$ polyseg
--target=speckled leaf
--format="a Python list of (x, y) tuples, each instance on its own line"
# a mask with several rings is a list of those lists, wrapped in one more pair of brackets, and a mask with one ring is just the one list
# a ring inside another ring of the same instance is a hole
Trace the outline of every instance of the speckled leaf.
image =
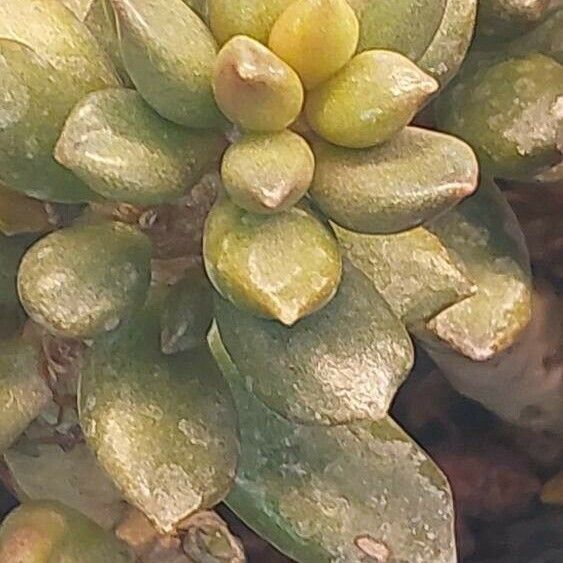
[(392, 233), (406, 230), (421, 224), (451, 208), (474, 191), (478, 180), (478, 165), (472, 149), (462, 141), (448, 135), (413, 127), (406, 127), (383, 146), (360, 150), (345, 149), (321, 142), (313, 143), (316, 160), (314, 180), (309, 193), (325, 215), (341, 226), (357, 232), (370, 233)]
[(109, 60), (84, 25), (80, 22), (57, 0), (3, 0), (0, 6), (0, 97), (4, 101), (0, 103), (0, 179), (12, 188), (42, 199), (57, 201), (86, 201), (96, 197), (75, 177), (56, 163), (52, 157), (52, 150), (67, 115), (76, 102), (89, 92), (119, 83)]
[(225, 189), (236, 204), (243, 208), (256, 213), (270, 214), (288, 209), (302, 199), (311, 183), (315, 167), (315, 158), (307, 142), (296, 133), (287, 130), (276, 134), (253, 134), (243, 136), (232, 144), (223, 157), (221, 168), (221, 176)]
[(23, 305), (31, 318), (49, 330), (61, 335), (79, 338), (88, 338), (116, 328), (134, 309), (142, 304), (146, 296), (150, 280), (150, 243), (148, 238), (135, 228), (121, 223), (107, 221), (99, 224), (75, 226), (57, 231), (43, 238), (30, 249), (23, 258), (18, 275), (18, 290)]
[(325, 139), (334, 144), (351, 148), (365, 148), (385, 142), (410, 122), (412, 118), (438, 88), (438, 83), (404, 56), (391, 51), (371, 50), (356, 56), (337, 74), (309, 93), (304, 107), (310, 125), (315, 132)]
[(459, 69), (464, 59), (473, 38), (478, 4), (478, 0), (447, 0), (443, 18), (438, 29), (431, 42), (418, 60), (418, 66), (439, 81), (442, 87), (446, 85)]
[(510, 44), (507, 49), (510, 54), (514, 56), (524, 56), (530, 53), (538, 52), (555, 59), (558, 63), (563, 64), (563, 8), (554, 13), (528, 33), (513, 40)]
[(39, 373), (39, 359), (38, 354), (34, 347), (20, 339), (0, 342), (0, 453), (10, 446), (36, 417), (51, 399), (51, 393)]
[(553, 0), (480, 0), (479, 13), (479, 32), (500, 37), (520, 34), (527, 28), (529, 28), (547, 15), (553, 4)]
[(296, 207), (284, 212), (268, 216), (249, 213), (237, 207), (226, 197), (215, 204), (207, 219), (204, 236), (204, 260), (208, 276), (219, 293), (240, 308), (262, 317), (278, 319), (286, 325), (292, 325), (300, 319), (325, 306), (333, 297), (340, 281), (342, 264), (339, 250), (333, 234), (313, 215), (304, 209)]
[(215, 330), (209, 337), (213, 353), (232, 386), (241, 421), (242, 456), (235, 487), (227, 499), (228, 505), (250, 526), (284, 553), (301, 563), (363, 563), (369, 561), (407, 561), (411, 563), (452, 563), (456, 561), (453, 527), (453, 505), (446, 479), (424, 453), (389, 417), (377, 422), (331, 428), (301, 426), (290, 423), (272, 413), (244, 389), (241, 381), (248, 373), (239, 374), (221, 344), (218, 334)]
[[(460, 264), (479, 289), (475, 295), (447, 309), (428, 322), (427, 331), (420, 335), (431, 351), (435, 348), (437, 358), (439, 352), (448, 348), (475, 361), (486, 361), (512, 344), (529, 322), (531, 315), (531, 279), (529, 259), (522, 232), (510, 207), (497, 187), (489, 180), (484, 180), (476, 194), (442, 217), (433, 222), (430, 228)], [(439, 354), (446, 361), (448, 354)]]
[(255, 394), (269, 407), (286, 418), (304, 423), (330, 425), (348, 423), (355, 420), (377, 420), (384, 417), (397, 390), (411, 369), (414, 359), (412, 344), (404, 327), (366, 276), (348, 264), (336, 296), (325, 308), (289, 328), (275, 321), (262, 320), (239, 310), (226, 301), (219, 298), (216, 303), (216, 318), (222, 338), (236, 365), (246, 376), (245, 382), (249, 391)]
[(4, 563), (49, 563), (53, 562), (92, 563), (133, 563), (134, 558), (125, 546), (116, 540), (113, 534), (105, 531), (96, 524), (78, 512), (61, 504), (50, 501), (39, 501), (24, 504), (13, 511), (7, 518), (0, 529), (0, 560)]
[(131, 339), (125, 326), (119, 335), (109, 336), (95, 344), (84, 365), (79, 393), (80, 421), (88, 443), (102, 467), (110, 476), (127, 500), (142, 511), (161, 532), (171, 533), (178, 523), (198, 510), (209, 508), (222, 500), (230, 489), (237, 464), (238, 453), (237, 420), (229, 390), (205, 348), (185, 355), (166, 356), (146, 343), (146, 338)]
[(235, 35), (246, 35), (266, 44), (268, 40), (272, 26), (286, 8), (294, 0), (208, 0), (210, 26), (217, 41), (222, 44)]
[(146, 104), (138, 92), (127, 89), (107, 89), (90, 94), (77, 105), (68, 118), (55, 150), (55, 158), (63, 165), (71, 170), (93, 190), (108, 199), (139, 205), (152, 205), (178, 199), (201, 178), (207, 167), (218, 160), (223, 142), (218, 134), (192, 132), (163, 119)]
[(151, 106), (164, 117), (182, 125), (201, 128), (217, 126), (220, 122), (220, 115), (214, 101), (211, 82), (217, 47), (211, 33), (199, 17), (181, 0), (156, 0), (149, 2), (141, 0), (110, 0), (117, 17), (121, 51), (126, 70), (140, 93)]
[(447, 131), (464, 139), (474, 148), (486, 172), (492, 175), (509, 178), (526, 177), (538, 172), (544, 167), (557, 163), (562, 157), (557, 145), (563, 126), (563, 66), (543, 55), (535, 54), (523, 58), (506, 60), (482, 67), (472, 74), (464, 71), (460, 78), (440, 100), (438, 113), (440, 125)]
[(50, 500), (60, 502), (79, 511), (106, 529), (112, 529), (123, 515), (124, 505), (121, 495), (105, 473), (101, 470), (89, 448), (84, 444), (76, 444), (72, 449), (64, 450), (57, 444), (34, 444), (33, 450), (29, 452), (17, 447), (7, 450), (4, 455), (4, 461), (10, 472), (10, 479), (20, 501), (39, 500)]
[(442, 20), (447, 0), (347, 0), (357, 14), (360, 24), (360, 39), (359, 50), (380, 49), (386, 49), (399, 52), (414, 60), (421, 56), (430, 44)]
[(49, 218), (47, 212), (43, 203), (12, 190), (0, 183), (0, 232), (6, 235), (13, 235), (27, 233), (39, 233), (49, 230), (53, 227), (49, 222)]
[(410, 328), (434, 316), (449, 306), (475, 293), (476, 288), (471, 281), (457, 266), (440, 240), (426, 229), (421, 227), (397, 234), (389, 235), (369, 235), (352, 232), (334, 225), (335, 233), (345, 256), (370, 279), (398, 317), (404, 320)]
[(290, 125), (298, 116), (302, 108), (304, 96), (303, 87), (298, 76), (294, 70), (270, 50), (255, 40), (244, 36), (236, 36), (226, 43), (218, 54), (213, 80), (214, 95), (219, 107), (227, 118), (244, 130), (255, 131), (281, 131)]

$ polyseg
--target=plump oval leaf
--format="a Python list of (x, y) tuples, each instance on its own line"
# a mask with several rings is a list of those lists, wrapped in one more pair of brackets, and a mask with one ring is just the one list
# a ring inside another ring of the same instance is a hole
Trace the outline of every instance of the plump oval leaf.
[(222, 180), (225, 188), (234, 202), (241, 207), (251, 212), (270, 214), (288, 209), (294, 205), (304, 196), (312, 181), (315, 168), (315, 158), (307, 142), (296, 133), (287, 130), (280, 133), (246, 135), (235, 142), (226, 152), (223, 158), (221, 170)]
[(475, 286), (438, 238), (426, 229), (422, 227), (391, 235), (373, 235), (356, 233), (334, 225), (335, 232), (344, 256), (369, 278), (397, 316), (407, 323), (409, 329), (417, 326), (433, 317), (448, 307), (472, 295), (477, 291)]
[(408, 126), (382, 146), (361, 150), (348, 149), (321, 142), (315, 142), (313, 146), (316, 158), (315, 176), (310, 191), (312, 197), (324, 214), (338, 224), (353, 231), (368, 233), (391, 233), (406, 230), (419, 225), (451, 208), (474, 191), (478, 180), (478, 165), (472, 149), (462, 141), (448, 135)]
[(432, 223), (430, 228), (477, 286), (476, 294), (448, 308), (429, 321), (426, 328), (420, 335), (430, 348), (449, 349), (475, 361), (485, 361), (513, 344), (531, 319), (531, 279), (529, 259), (523, 235), (514, 214), (498, 188), (489, 180), (484, 180), (474, 196)]
[(215, 97), (219, 107), (228, 119), (242, 128), (251, 131), (281, 131), (294, 121), (300, 113), (303, 103), (303, 88), (298, 76), (293, 69), (271, 51), (254, 39), (244, 36), (236, 36), (226, 43), (219, 53), (214, 73), (213, 86)]
[(6, 519), (0, 529), (0, 560), (4, 563), (45, 563), (69, 561), (77, 563), (133, 563), (133, 556), (124, 545), (117, 540), (111, 532), (107, 532), (77, 511), (52, 501), (38, 501), (25, 503), (13, 511)]
[(121, 52), (125, 67), (137, 89), (149, 104), (165, 118), (185, 126), (201, 128), (214, 127), (220, 123), (220, 116), (214, 101), (211, 83), (217, 48), (211, 33), (201, 19), (181, 0), (156, 0), (149, 2), (142, 0), (111, 0), (117, 19)]
[(80, 338), (88, 338), (116, 328), (135, 308), (141, 306), (146, 296), (150, 280), (150, 243), (148, 238), (135, 228), (121, 223), (104, 222), (99, 224), (80, 225), (60, 230), (45, 237), (35, 244), (24, 256), (18, 274), (18, 291), (24, 307), (31, 318), (49, 330), (61, 335)]
[(421, 56), (434, 37), (442, 20), (447, 0), (347, 0), (357, 14), (360, 24), (360, 33), (359, 50), (382, 49), (396, 51), (414, 60)]
[(561, 153), (557, 146), (563, 126), (563, 66), (552, 59), (540, 54), (533, 54), (524, 58), (510, 59), (483, 66), (468, 77), (466, 72), (439, 101), (439, 122), (444, 129), (466, 140), (475, 150), (483, 166), (490, 175), (509, 178), (527, 177), (561, 160)]
[(277, 319), (287, 325), (292, 325), (300, 319), (323, 307), (333, 298), (340, 281), (342, 265), (339, 249), (332, 233), (315, 217), (304, 209), (296, 208), (270, 216), (249, 213), (237, 207), (229, 199), (225, 198), (214, 205), (207, 219), (204, 236), (204, 259), (207, 273), (218, 292), (238, 307), (261, 317)]
[(152, 205), (178, 199), (201, 178), (207, 167), (218, 160), (223, 143), (219, 134), (190, 131), (163, 119), (148, 106), (136, 90), (116, 89), (103, 90), (90, 94), (77, 105), (68, 118), (55, 150), (55, 158), (63, 165), (71, 170), (93, 190), (108, 199), (139, 205)]
[(400, 54), (389, 51), (373, 50), (357, 55), (337, 74), (310, 93), (305, 104), (306, 115), (313, 130), (325, 139), (337, 145), (353, 148), (364, 148), (383, 143), (408, 124), (432, 93), (438, 89), (438, 83), (409, 60)]
[(223, 299), (218, 299), (216, 305), (216, 318), (223, 342), (240, 371), (246, 375), (245, 383), (250, 391), (281, 416), (301, 423), (331, 425), (347, 423), (356, 420), (378, 420), (385, 416), (396, 391), (410, 371), (414, 360), (412, 344), (404, 327), (366, 276), (352, 266), (347, 266), (337, 294), (326, 307), (291, 327), (286, 327), (275, 321), (263, 320), (241, 311)]
[(222, 44), (237, 35), (247, 35), (266, 45), (272, 26), (285, 9), (291, 4), (294, 0), (208, 0), (210, 26), (217, 41)]
[(0, 453), (10, 446), (25, 430), (30, 423), (36, 418), (51, 399), (51, 393), (40, 374), (39, 355), (36, 349), (30, 344), (21, 339), (15, 339), (0, 342)]
[(287, 8), (274, 24), (269, 37), (269, 45), (272, 50), (296, 70), (306, 88), (311, 89), (323, 82), (340, 70), (351, 58), (356, 50), (359, 34), (359, 22), (346, 0), (296, 0)]
[(102, 467), (110, 476), (127, 500), (144, 513), (161, 532), (170, 533), (183, 520), (199, 510), (209, 508), (222, 500), (232, 485), (238, 458), (238, 425), (230, 392), (207, 351), (200, 349), (186, 355), (166, 356), (148, 344), (145, 338), (131, 338), (125, 326), (114, 338), (108, 336), (94, 345), (82, 370), (79, 401), (80, 407), (80, 421), (88, 443)]
[(38, 198), (64, 202), (87, 201), (96, 197), (75, 177), (54, 161), (52, 151), (65, 119), (73, 106), (87, 93), (105, 87), (118, 85), (118, 78), (108, 58), (84, 25), (57, 0), (30, 0), (23, 3), (18, 0), (4, 0), (0, 6), (0, 162), (0, 179), (12, 188)]
[(291, 558), (302, 563), (332, 563), (339, 560), (349, 563), (364, 563), (368, 561), (407, 561), (411, 563), (451, 563), (456, 560), (453, 527), (454, 518), (452, 498), (446, 479), (420, 448), (388, 417), (376, 422), (330, 428), (298, 425), (282, 419), (266, 408), (243, 387), (243, 379), (249, 374), (237, 371), (223, 348), (217, 333), (213, 331), (210, 338), (213, 353), (232, 387), (240, 417), (242, 456), (234, 488), (227, 500), (228, 505), (259, 534)]
[(445, 86), (458, 71), (467, 53), (474, 35), (474, 31), (477, 12), (478, 0), (447, 0), (443, 17), (439, 27), (431, 42), (417, 61), (419, 67), (439, 81), (441, 87)]

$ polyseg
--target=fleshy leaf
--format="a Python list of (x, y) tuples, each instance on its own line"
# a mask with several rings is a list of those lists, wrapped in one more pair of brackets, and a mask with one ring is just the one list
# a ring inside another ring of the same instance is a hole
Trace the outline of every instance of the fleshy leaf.
[(364, 52), (354, 57), (340, 72), (309, 93), (305, 106), (307, 118), (313, 130), (325, 139), (334, 144), (351, 148), (364, 148), (383, 143), (408, 124), (421, 107), (438, 88), (438, 83), (403, 55), (391, 51), (373, 50)]
[(85, 444), (76, 444), (72, 449), (64, 450), (57, 444), (35, 444), (33, 452), (28, 453), (16, 447), (7, 450), (4, 456), (4, 461), (10, 472), (10, 478), (20, 500), (48, 500), (57, 501), (79, 511), (106, 529), (111, 529), (123, 517), (124, 505), (120, 494), (108, 477), (99, 467), (92, 453)]
[[(237, 419), (229, 390), (205, 348), (184, 355), (166, 356), (147, 344), (147, 338), (132, 339), (127, 326), (120, 333), (97, 342), (85, 360), (79, 394), (80, 422), (87, 440), (102, 467), (110, 476), (125, 498), (145, 514), (161, 532), (170, 533), (183, 520), (199, 510), (210, 508), (224, 498), (231, 487), (238, 459)], [(138, 319), (131, 325), (135, 331), (143, 319)]]
[(359, 50), (384, 49), (399, 52), (414, 61), (421, 56), (430, 44), (438, 29), (443, 17), (447, 0), (347, 0), (355, 11), (360, 22), (360, 35)]
[(133, 227), (124, 224), (107, 221), (97, 225), (80, 225), (60, 230), (45, 237), (35, 244), (24, 256), (18, 274), (18, 290), (23, 305), (31, 318), (49, 330), (61, 335), (79, 338), (88, 338), (114, 329), (137, 307), (143, 304), (150, 281), (150, 242), (146, 236)]
[(70, 561), (78, 563), (133, 563), (134, 559), (126, 547), (116, 540), (112, 533), (105, 531), (96, 524), (78, 512), (61, 504), (50, 501), (27, 502), (14, 510), (7, 518), (0, 529), (0, 560), (4, 563), (48, 563), (58, 561)]
[(312, 181), (315, 168), (315, 158), (307, 142), (296, 133), (287, 130), (280, 133), (270, 134), (257, 134), (245, 135), (231, 145), (224, 155), (221, 168), (221, 176), (225, 189), (236, 204), (251, 212), (269, 214), (289, 209), (304, 196)]
[(421, 227), (397, 234), (389, 235), (369, 235), (352, 232), (334, 225), (335, 233), (343, 251), (343, 255), (348, 259), (369, 278), (397, 316), (405, 321), (410, 328), (434, 316), (451, 305), (458, 302), (475, 293), (476, 288), (471, 281), (456, 264), (440, 240), (426, 229)]
[(200, 179), (207, 167), (218, 160), (223, 142), (218, 134), (190, 131), (163, 119), (146, 104), (138, 92), (126, 89), (107, 89), (90, 94), (77, 105), (68, 118), (55, 150), (55, 158), (63, 165), (71, 170), (93, 190), (108, 199), (139, 205), (152, 205), (178, 199)]
[(241, 311), (222, 299), (218, 299), (216, 305), (216, 320), (223, 340), (236, 365), (245, 376), (246, 387), (272, 409), (284, 417), (301, 423), (330, 425), (347, 423), (357, 420), (377, 420), (384, 417), (397, 390), (411, 369), (414, 359), (412, 344), (406, 330), (366, 276), (348, 264), (336, 296), (325, 308), (289, 328), (275, 321), (263, 320)]
[(213, 84), (214, 94), (219, 107), (228, 119), (242, 128), (251, 131), (282, 131), (296, 119), (302, 108), (304, 96), (302, 84), (294, 70), (270, 50), (255, 40), (244, 36), (236, 36), (223, 46), (219, 53), (215, 67)]
[(208, 0), (210, 26), (217, 41), (222, 44), (237, 35), (245, 35), (253, 38), (262, 43), (267, 44), (271, 29), (277, 19), (294, 0)]
[(51, 399), (51, 393), (41, 376), (39, 372), (39, 355), (34, 347), (22, 340), (18, 339), (0, 342), (0, 453), (10, 446), (39, 414)]
[(424, 223), (452, 207), (475, 190), (478, 179), (478, 164), (471, 148), (457, 138), (431, 131), (407, 126), (383, 146), (360, 150), (342, 148), (316, 141), (313, 146), (316, 157), (315, 177), (309, 193), (325, 215), (341, 226), (357, 232), (372, 233), (392, 233), (409, 229)]
[(225, 198), (215, 204), (207, 219), (204, 236), (204, 260), (208, 276), (219, 293), (237, 306), (261, 317), (278, 319), (286, 325), (292, 325), (300, 319), (323, 307), (333, 298), (340, 281), (342, 264), (339, 250), (333, 234), (314, 216), (306, 210), (296, 207), (284, 212), (268, 216), (249, 213), (237, 207), (229, 199)]
[(456, 560), (453, 530), (453, 508), (451, 495), (446, 479), (420, 448), (388, 417), (376, 422), (330, 428), (295, 425), (275, 415), (244, 389), (242, 382), (247, 373), (238, 373), (223, 347), (217, 332), (212, 330), (210, 342), (215, 357), (231, 384), (239, 412), (241, 427), (242, 455), (235, 486), (226, 503), (260, 535), (290, 557), (302, 563), (328, 563), (340, 560), (349, 563), (362, 563), (369, 560), (407, 561), (411, 563), (451, 563)]
[(563, 66), (552, 59), (538, 53), (523, 58), (503, 60), (477, 69), (472, 75), (465, 70), (459, 79), (439, 101), (439, 123), (445, 130), (466, 140), (475, 150), (486, 173), (497, 177), (512, 178), (527, 177), (561, 160), (561, 153), (557, 146), (563, 125)]
[(310, 90), (323, 82), (340, 70), (354, 55), (358, 43), (359, 31), (359, 23), (353, 11), (346, 0), (295, 0), (279, 17), (272, 28), (268, 43), (270, 48), (293, 68), (299, 75), (305, 87)]
[(126, 70), (140, 93), (151, 106), (164, 117), (174, 122), (190, 127), (205, 128), (217, 126), (222, 121), (214, 100), (211, 83), (217, 48), (211, 33), (199, 17), (181, 0), (157, 0), (149, 2), (141, 0), (110, 0), (117, 17), (121, 52)]
[(119, 81), (109, 60), (85, 26), (57, 0), (1, 0), (0, 9), (0, 97), (3, 101), (0, 108), (0, 179), (12, 188), (38, 198), (66, 202), (86, 201), (97, 198), (79, 180), (53, 160), (52, 151), (67, 116), (72, 107), (89, 92), (110, 86), (117, 86)]
[(473, 36), (477, 12), (478, 0), (447, 0), (443, 18), (437, 31), (427, 48), (418, 60), (418, 66), (439, 81), (441, 86), (445, 86), (458, 71), (470, 46)]
[(448, 308), (429, 321), (427, 325), (428, 332), (420, 335), (430, 348), (437, 347), (438, 351), (445, 346), (466, 357), (476, 361), (485, 361), (507, 348), (514, 342), (531, 319), (531, 278), (528, 255), (523, 236), (514, 214), (498, 188), (489, 180), (484, 180), (475, 195), (432, 223), (430, 228), (478, 287), (476, 294), (467, 299)]

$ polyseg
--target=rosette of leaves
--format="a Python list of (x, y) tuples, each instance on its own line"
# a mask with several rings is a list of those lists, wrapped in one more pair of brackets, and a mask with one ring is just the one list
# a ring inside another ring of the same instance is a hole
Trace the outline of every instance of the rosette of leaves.
[[(452, 499), (445, 477), (387, 413), (393, 397), (413, 366), (413, 336), (438, 355), (474, 365), (492, 359), (515, 343), (531, 318), (530, 268), (517, 223), (495, 183), (480, 175), (472, 148), (456, 137), (410, 125), (413, 118), (459, 69), (474, 30), (475, 0), (376, 2), (333, 0), (210, 0), (206, 3), (175, 0), (3, 0), (0, 11), (0, 180), (21, 196), (18, 205), (73, 210), (47, 228), (38, 214), (24, 232), (36, 233), (12, 254), (13, 236), (1, 238), (0, 256), (6, 257), (4, 300), (28, 316), (24, 332), (16, 322), (0, 366), (0, 434), (10, 485), (27, 504), (4, 525), (0, 545), (17, 562), (17, 539), (28, 519), (52, 521), (46, 538), (33, 536), (26, 548), (40, 562), (70, 555), (82, 538), (128, 556), (102, 528), (115, 528), (141, 561), (242, 562), (240, 545), (209, 510), (222, 500), (275, 547), (302, 563), (379, 561), (448, 563), (455, 560)], [(46, 496), (94, 519), (101, 530), (58, 505), (33, 504)], [(200, 226), (208, 210), (200, 249), (186, 226), (187, 217)], [(89, 472), (97, 478), (99, 498), (81, 482)], [(68, 346), (66, 355), (45, 346), (45, 338)], [(209, 212), (210, 196), (199, 200), (203, 185), (218, 199)], [(50, 489), (44, 485), (58, 475), (74, 474)], [(211, 334), (212, 358), (205, 338), (214, 318), (217, 326)], [(71, 341), (81, 349), (66, 365)], [(75, 560), (89, 562), (87, 550)]]

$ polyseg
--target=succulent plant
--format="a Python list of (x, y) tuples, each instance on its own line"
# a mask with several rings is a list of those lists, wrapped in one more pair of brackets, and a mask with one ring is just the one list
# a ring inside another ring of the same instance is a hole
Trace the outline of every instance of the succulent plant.
[[(530, 350), (551, 323), (544, 314), (532, 320), (533, 292), (528, 254), (520, 228), (494, 177), (531, 177), (558, 163), (563, 75), (557, 45), (536, 32), (507, 46), (507, 56), (474, 55), (454, 84), (441, 94), (461, 66), (475, 29), (476, 0), (35, 0), (1, 0), (0, 15), (0, 449), (6, 483), (23, 503), (0, 529), (0, 558), (4, 563), (39, 562), (243, 563), (244, 549), (213, 509), (222, 500), (248, 525), (279, 550), (300, 563), (451, 563), (456, 560), (453, 501), (447, 480), (430, 458), (388, 413), (394, 396), (415, 363), (415, 342), (426, 349), (459, 388), (512, 421), (527, 426), (563, 430), (556, 398), (523, 383), (507, 400), (489, 380), (537, 357)], [(436, 97), (442, 128), (463, 138), (413, 125), (412, 119)], [(540, 23), (555, 38), (556, 23)]]

